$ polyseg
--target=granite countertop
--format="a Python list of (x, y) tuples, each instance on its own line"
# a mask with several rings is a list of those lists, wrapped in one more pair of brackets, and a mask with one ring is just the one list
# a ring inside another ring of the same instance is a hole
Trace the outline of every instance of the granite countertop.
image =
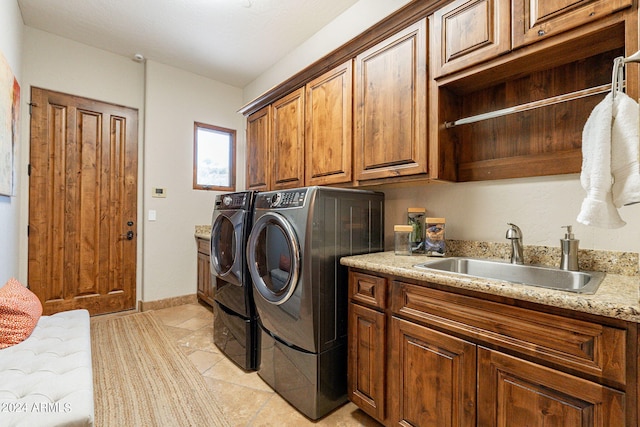
[(567, 309), (640, 323), (639, 285), (640, 279), (639, 275), (628, 275), (607, 273), (597, 292), (593, 296), (500, 281), (464, 276), (452, 273), (430, 271), (413, 267), (416, 264), (426, 262), (435, 258), (422, 255), (404, 256), (396, 256), (392, 251), (345, 257), (341, 258), (341, 264), (350, 267), (412, 279), (428, 281), (453, 287), (512, 298)]
[(196, 225), (195, 228), (195, 237), (198, 238), (209, 240), (211, 239), (211, 225)]

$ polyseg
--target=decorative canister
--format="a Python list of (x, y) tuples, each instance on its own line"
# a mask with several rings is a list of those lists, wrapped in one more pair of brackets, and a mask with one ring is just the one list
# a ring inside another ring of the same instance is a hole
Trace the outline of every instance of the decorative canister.
[(445, 225), (446, 221), (445, 218), (426, 218), (426, 229), (425, 250), (428, 256), (445, 256), (446, 247), (445, 238)]
[(394, 225), (394, 243), (395, 255), (411, 255), (411, 235), (413, 227), (409, 225)]
[(421, 254), (425, 253), (425, 224), (426, 208), (413, 207), (408, 209), (407, 212), (408, 225), (412, 225), (411, 244), (411, 249), (412, 253)]

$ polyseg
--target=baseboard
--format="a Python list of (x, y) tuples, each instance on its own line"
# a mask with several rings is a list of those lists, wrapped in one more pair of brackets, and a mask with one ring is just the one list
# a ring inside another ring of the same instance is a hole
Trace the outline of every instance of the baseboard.
[(196, 303), (198, 302), (197, 295), (195, 294), (190, 294), (188, 295), (174, 297), (153, 301), (138, 301), (138, 310), (142, 312), (145, 311), (162, 309), (182, 305)]

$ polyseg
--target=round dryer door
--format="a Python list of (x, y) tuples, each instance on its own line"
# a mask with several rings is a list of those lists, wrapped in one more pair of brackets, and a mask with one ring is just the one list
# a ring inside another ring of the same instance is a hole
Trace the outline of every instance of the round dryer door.
[(216, 274), (220, 276), (224, 276), (230, 272), (234, 266), (237, 255), (237, 243), (235, 228), (230, 218), (225, 215), (219, 215), (212, 226), (211, 237), (211, 264)]
[(257, 220), (253, 226), (247, 247), (247, 257), (250, 273), (253, 280), (254, 287), (265, 300), (276, 305), (282, 304), (288, 300), (294, 292), (297, 284), (299, 275), (300, 255), (298, 240), (293, 229), (290, 224), (282, 215), (275, 213), (266, 213)]

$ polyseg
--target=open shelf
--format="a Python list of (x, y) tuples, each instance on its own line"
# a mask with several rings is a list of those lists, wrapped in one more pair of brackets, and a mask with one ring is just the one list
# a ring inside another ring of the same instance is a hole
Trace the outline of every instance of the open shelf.
[[(583, 127), (593, 108), (603, 99), (611, 85), (612, 68), (616, 57), (625, 56), (625, 33), (624, 22), (594, 32), (579, 39), (580, 47), (567, 40), (525, 55), (513, 55), (508, 59), (498, 59), (465, 74), (461, 73), (438, 80), (438, 142), (441, 152), (449, 150), (448, 159), (452, 162), (456, 181), (472, 181), (576, 173), (580, 172), (582, 160), (581, 149)], [(492, 117), (497, 110), (499, 117)]]

